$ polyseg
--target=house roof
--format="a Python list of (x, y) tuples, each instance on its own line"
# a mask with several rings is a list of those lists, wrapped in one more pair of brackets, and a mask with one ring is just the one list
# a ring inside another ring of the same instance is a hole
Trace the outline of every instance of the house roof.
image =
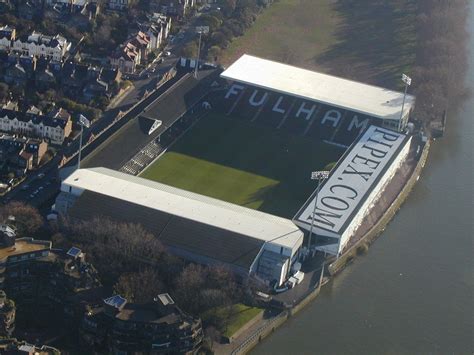
[[(383, 119), (399, 120), (401, 112), (404, 94), (399, 92), (337, 77), (308, 70), (244, 54), (221, 74), (223, 78), (257, 87), (308, 100), (322, 103), (378, 118)], [(410, 111), (415, 104), (415, 97), (407, 94), (404, 109), (404, 116)]]
[(27, 122), (31, 122), (36, 125), (41, 124), (41, 122), (44, 126), (55, 127), (59, 127), (64, 128), (68, 121), (60, 118), (51, 117), (43, 115), (30, 113), (21, 112), (7, 109), (0, 109), (0, 117), (6, 117), (12, 120), (16, 118), (18, 121)]

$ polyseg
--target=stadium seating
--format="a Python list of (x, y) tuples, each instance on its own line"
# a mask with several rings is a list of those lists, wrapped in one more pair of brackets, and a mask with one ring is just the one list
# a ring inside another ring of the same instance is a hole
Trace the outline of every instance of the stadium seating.
[(318, 140), (343, 146), (349, 146), (369, 124), (379, 124), (378, 120), (346, 110), (274, 92), (238, 84), (235, 88), (230, 87), (226, 90), (217, 93), (213, 99), (215, 108), (232, 118), (239, 119), (281, 130), (297, 135), (301, 135)]
[(282, 95), (277, 93), (270, 93), (268, 101), (261, 110), (255, 118), (254, 123), (261, 124), (273, 128), (277, 128), (285, 117), (285, 113), (280, 110), (290, 109), (292, 102), (296, 100), (295, 98), (286, 95)]
[(320, 105), (316, 103), (300, 99), (296, 99), (292, 104), (291, 109), (286, 113), (286, 118), (280, 128), (294, 134), (301, 135), (305, 133), (307, 128), (317, 112)]
[(377, 124), (376, 120), (368, 116), (363, 115), (352, 112), (348, 112), (346, 116), (339, 129), (335, 135), (333, 139), (334, 142), (348, 146), (348, 145), (352, 144), (361, 133), (367, 127), (371, 124)]

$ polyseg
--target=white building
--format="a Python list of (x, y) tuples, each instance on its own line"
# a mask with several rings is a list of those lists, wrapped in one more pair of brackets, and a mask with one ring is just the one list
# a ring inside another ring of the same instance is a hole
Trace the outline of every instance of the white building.
[(7, 26), (3, 26), (1, 27), (0, 28), (0, 50), (4, 51), (8, 51), (11, 49), (12, 45), (12, 41), (14, 41), (16, 37), (16, 31), (14, 28)]
[(204, 264), (223, 264), (242, 275), (255, 275), (268, 282), (275, 281), (279, 286), (288, 278), (292, 264), (298, 259), (303, 241), (303, 233), (292, 221), (183, 190), (148, 180), (104, 168), (78, 169), (64, 180), (61, 186), (61, 192), (56, 201), (55, 208), (59, 213), (68, 213), (71, 217), (86, 220), (101, 216), (124, 222), (140, 223), (143, 227), (153, 234), (173, 253), (188, 260)]
[(406, 96), (405, 104), (403, 106), (403, 93), (394, 91), (379, 87), (337, 77), (247, 55), (243, 55), (220, 75), (225, 79), (263, 89), (334, 107), (382, 120), (383, 127), (398, 130), (400, 117), (404, 117), (400, 128), (405, 127), (415, 102), (415, 97), (411, 95)]
[(41, 115), (24, 113), (16, 111), (4, 109), (0, 109), (0, 131), (4, 132), (21, 134), (30, 137), (47, 139), (53, 144), (61, 145), (64, 141), (65, 138), (69, 136), (72, 130), (72, 121), (70, 115), (53, 116), (53, 117)]
[(375, 203), (381, 198), (385, 188), (399, 170), (409, 153), (411, 138), (403, 134), (375, 126), (370, 126), (360, 138), (345, 153), (318, 192), (316, 190), (295, 216), (293, 221), (302, 228), (313, 233), (313, 240), (317, 240), (316, 249), (333, 255), (337, 255), (342, 253), (356, 230), (366, 219)]
[(19, 38), (14, 41), (11, 50), (22, 55), (44, 57), (58, 61), (61, 61), (70, 49), (72, 44), (65, 39), (65, 38), (59, 35), (53, 36), (46, 36), (38, 32), (34, 32), (26, 38)]
[(150, 50), (158, 49), (167, 38), (171, 29), (171, 25), (172, 21), (171, 18), (159, 13), (154, 13), (149, 17), (149, 21), (145, 24), (140, 24), (139, 26), (140, 30), (144, 32), (149, 36), (150, 42)]

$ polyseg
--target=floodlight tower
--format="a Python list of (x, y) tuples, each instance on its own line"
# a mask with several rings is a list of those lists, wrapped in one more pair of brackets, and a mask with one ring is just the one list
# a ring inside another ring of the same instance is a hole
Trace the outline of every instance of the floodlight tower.
[(197, 78), (199, 63), (200, 58), (201, 42), (202, 38), (202, 34), (206, 34), (209, 33), (209, 26), (199, 26), (197, 27), (196, 28), (196, 33), (200, 34), (199, 35), (199, 38), (198, 49), (196, 65), (194, 74), (195, 78)]
[(79, 119), (79, 123), (81, 127), (80, 138), (80, 144), (79, 148), (78, 155), (77, 169), (80, 169), (81, 154), (82, 148), (82, 144), (83, 130), (84, 126), (87, 128), (91, 127), (90, 126), (90, 122), (86, 117), (81, 114), (80, 113)]
[(311, 173), (311, 180), (317, 180), (318, 184), (314, 201), (314, 208), (313, 210), (309, 236), (308, 241), (308, 250), (310, 249), (314, 223), (315, 214), (316, 212), (318, 195), (320, 190), (320, 187), (323, 181), (328, 178), (329, 174), (329, 171), (315, 171)]
[(405, 84), (405, 87), (403, 99), (401, 111), (400, 118), (398, 126), (398, 131), (400, 132), (402, 128), (403, 114), (406, 97), (408, 88), (411, 84), (412, 79), (408, 76), (404, 74), (402, 74), (402, 80)]

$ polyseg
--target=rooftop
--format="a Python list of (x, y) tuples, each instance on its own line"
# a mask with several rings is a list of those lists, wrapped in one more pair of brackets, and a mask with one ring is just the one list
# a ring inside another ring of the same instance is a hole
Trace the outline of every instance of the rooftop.
[[(310, 231), (313, 211), (316, 211), (313, 226), (316, 233), (322, 230), (340, 235), (344, 232), (350, 222), (376, 186), (397, 157), (400, 151), (404, 148), (409, 137), (404, 134), (399, 133), (372, 125), (368, 127), (359, 139), (350, 147), (332, 170), (330, 175), (319, 190), (315, 191), (298, 212), (293, 220), (301, 227)], [(317, 199), (316, 210), (314, 210), (316, 197)]]
[(15, 241), (15, 246), (0, 248), (0, 260), (4, 259), (4, 258), (36, 251), (47, 250), (51, 250), (51, 242), (47, 241), (37, 241), (31, 238), (20, 238)]
[(290, 220), (278, 217), (187, 191), (156, 182), (133, 176), (104, 168), (78, 169), (63, 182), (63, 186), (70, 186), (90, 191), (152, 209), (162, 211), (168, 214), (183, 218), (259, 240), (263, 242), (274, 242), (279, 245), (291, 248), (296, 245), (302, 234), (298, 227)]
[[(243, 55), (221, 74), (223, 78), (265, 89), (309, 100), (327, 104), (344, 109), (348, 109), (355, 112), (383, 119), (399, 120), (404, 93), (399, 92), (337, 77), (308, 70), (248, 55)], [(404, 110), (405, 116), (415, 104), (415, 97), (407, 94)]]

